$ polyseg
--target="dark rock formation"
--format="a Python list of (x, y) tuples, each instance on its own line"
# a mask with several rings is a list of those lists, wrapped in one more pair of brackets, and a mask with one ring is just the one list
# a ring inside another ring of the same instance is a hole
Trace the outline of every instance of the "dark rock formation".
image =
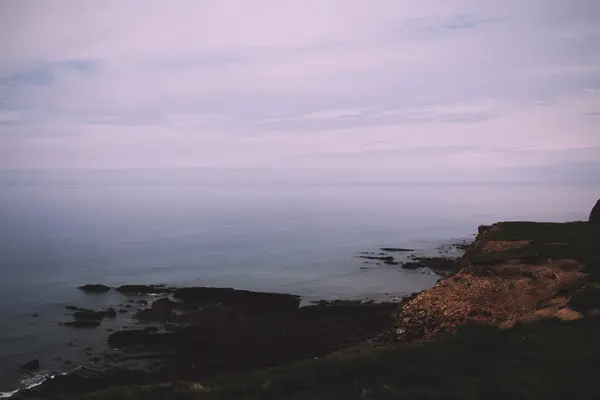
[(105, 312), (101, 311), (77, 311), (73, 314), (73, 318), (78, 321), (85, 321), (83, 320), (89, 321), (93, 320), (100, 321), (105, 317)]
[(74, 321), (73, 321), (62, 323), (63, 326), (77, 328), (94, 328), (98, 327), (101, 323), (101, 320), (76, 320)]
[(123, 285), (115, 289), (115, 290), (120, 292), (124, 294), (152, 294), (165, 293), (169, 293), (174, 290), (161, 285)]
[(589, 222), (596, 223), (600, 223), (600, 200), (598, 200), (598, 201), (591, 211), (589, 219)]
[(34, 359), (34, 360), (29, 361), (21, 366), (20, 369), (30, 371), (35, 371), (39, 369), (40, 367), (40, 363), (38, 359)]
[(274, 293), (254, 292), (229, 288), (195, 287), (177, 289), (173, 294), (174, 298), (190, 304), (204, 304), (219, 303), (226, 306), (234, 306), (275, 309), (284, 310), (290, 310), (298, 308), (300, 303), (299, 296), (284, 294)]
[(116, 318), (117, 314), (115, 308), (111, 307), (104, 311), (105, 316), (111, 318)]
[(410, 252), (415, 251), (414, 249), (402, 248), (392, 248), (382, 247), (380, 250), (388, 252)]
[(151, 308), (147, 309), (141, 310), (134, 315), (134, 318), (141, 320), (150, 321), (165, 321), (169, 319), (173, 314), (173, 303), (169, 298), (164, 298), (156, 301), (152, 303)]
[(401, 268), (406, 269), (412, 270), (424, 267), (425, 266), (418, 262), (409, 262), (402, 264)]
[(81, 286), (80, 285), (79, 289), (85, 292), (92, 293), (102, 293), (110, 291), (112, 288), (108, 286), (100, 284), (89, 284)]
[(394, 257), (392, 256), (366, 256), (362, 255), (358, 258), (369, 259), (385, 261), (394, 261)]

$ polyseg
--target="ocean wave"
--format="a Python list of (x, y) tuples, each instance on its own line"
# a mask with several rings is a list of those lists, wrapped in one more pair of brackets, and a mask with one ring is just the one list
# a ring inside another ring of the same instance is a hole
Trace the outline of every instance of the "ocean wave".
[(45, 381), (49, 379), (53, 379), (57, 376), (66, 375), (67, 372), (57, 374), (53, 373), (37, 373), (22, 379), (20, 382), (21, 388), (13, 391), (7, 392), (0, 392), (0, 398), (9, 398), (20, 391), (23, 390), (31, 389), (42, 384)]

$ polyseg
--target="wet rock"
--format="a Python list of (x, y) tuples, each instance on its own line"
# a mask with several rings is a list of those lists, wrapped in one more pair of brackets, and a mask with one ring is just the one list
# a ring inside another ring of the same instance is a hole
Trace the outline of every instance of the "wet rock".
[(147, 300), (139, 300), (135, 302), (138, 304), (144, 305), (148, 305), (149, 304)]
[(120, 292), (124, 294), (154, 294), (169, 293), (174, 290), (161, 285), (123, 285), (115, 289), (115, 290)]
[(182, 288), (175, 290), (173, 297), (184, 302), (194, 304), (204, 304), (219, 303), (226, 306), (237, 306), (247, 308), (265, 308), (283, 310), (290, 310), (297, 309), (300, 304), (300, 297), (293, 295), (274, 293), (254, 292), (229, 288), (194, 287)]
[(392, 248), (385, 247), (380, 248), (380, 250), (388, 252), (410, 252), (415, 251), (414, 249), (402, 248), (396, 248), (390, 247)]
[(62, 323), (61, 325), (68, 327), (77, 328), (94, 328), (98, 327), (101, 323), (101, 321), (99, 320), (75, 320), (77, 321), (73, 321)]
[(396, 261), (392, 260), (388, 260), (384, 261), (384, 264), (391, 265), (399, 265), (400, 263)]
[(117, 314), (116, 310), (113, 308), (111, 307), (104, 311), (105, 316), (111, 318), (116, 318)]
[(20, 369), (30, 371), (35, 371), (39, 369), (40, 367), (40, 363), (38, 359), (34, 359), (34, 360), (29, 361), (21, 366)]
[(433, 270), (452, 270), (455, 266), (456, 263), (454, 259), (447, 258), (441, 257), (422, 257), (416, 259), (419, 263)]
[(77, 311), (73, 314), (73, 318), (78, 321), (89, 320), (94, 320), (98, 321), (102, 320), (105, 316), (106, 315), (104, 311), (91, 311), (87, 310), (85, 311)]
[(151, 304), (151, 308), (147, 309), (141, 310), (134, 315), (134, 318), (141, 320), (150, 321), (164, 321), (169, 319), (173, 314), (173, 302), (167, 298), (157, 300)]
[(75, 311), (92, 313), (95, 311), (89, 309), (77, 307), (75, 306), (69, 305), (64, 307), (66, 308), (66, 309), (71, 311)]
[(107, 343), (112, 348), (141, 347), (155, 347), (160, 344), (172, 341), (172, 334), (164, 333), (166, 334), (161, 334), (147, 330), (126, 330), (122, 331), (116, 332), (109, 336)]
[(123, 308), (119, 309), (118, 312), (120, 314), (124, 314), (128, 312), (129, 311)]
[(88, 293), (104, 293), (110, 291), (112, 288), (108, 286), (100, 284), (88, 284), (86, 285), (80, 286), (78, 289)]
[(408, 262), (403, 264), (400, 266), (404, 269), (413, 270), (418, 269), (424, 267), (420, 262)]
[(589, 222), (594, 223), (600, 223), (600, 200), (598, 200), (598, 201), (591, 211), (589, 218)]
[(394, 257), (392, 256), (366, 256), (362, 255), (358, 258), (369, 259), (385, 261), (394, 261)]

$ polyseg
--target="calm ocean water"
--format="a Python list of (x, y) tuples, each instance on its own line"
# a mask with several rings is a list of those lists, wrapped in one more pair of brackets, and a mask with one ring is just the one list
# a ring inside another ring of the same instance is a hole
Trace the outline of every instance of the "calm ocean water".
[(57, 355), (77, 360), (84, 345), (105, 340), (110, 323), (95, 330), (82, 332), (58, 326), (58, 322), (66, 320), (64, 306), (72, 304), (95, 309), (122, 301), (118, 295), (88, 296), (75, 289), (80, 284), (166, 283), (177, 285), (225, 286), (245, 289), (296, 293), (308, 300), (344, 298), (383, 298), (407, 294), (434, 285), (436, 275), (401, 271), (397, 267), (376, 266), (366, 269), (356, 255), (359, 251), (376, 251), (382, 246), (411, 247), (427, 251), (450, 240), (472, 238), (478, 225), (504, 220), (524, 220), (565, 221), (587, 219), (590, 209), (600, 195), (599, 185), (501, 184), (357, 184), (251, 185), (175, 184), (167, 182), (123, 183), (77, 181), (45, 179), (18, 180), (0, 179), (0, 319), (4, 328), (0, 331), (0, 392), (10, 390), (37, 376), (23, 377), (16, 368), (24, 362), (39, 356), (43, 371), (58, 371), (69, 367), (56, 360)]

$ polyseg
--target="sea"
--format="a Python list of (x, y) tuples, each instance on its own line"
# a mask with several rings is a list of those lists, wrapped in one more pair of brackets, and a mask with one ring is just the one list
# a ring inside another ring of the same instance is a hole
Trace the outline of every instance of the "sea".
[[(124, 301), (117, 292), (93, 296), (76, 289), (86, 283), (119, 284), (165, 284), (177, 286), (210, 286), (298, 294), (306, 304), (319, 299), (356, 299), (391, 300), (433, 286), (440, 277), (427, 270), (407, 271), (392, 265), (369, 263), (358, 257), (361, 252), (379, 252), (381, 247), (410, 247), (425, 255), (434, 253), (446, 244), (472, 240), (479, 225), (509, 220), (564, 221), (586, 220), (593, 205), (600, 196), (600, 184), (573, 183), (474, 183), (364, 182), (212, 182), (169, 180), (168, 176), (147, 180), (77, 177), (46, 174), (1, 173), (0, 182), (0, 370), (0, 397), (26, 386), (36, 385), (46, 377), (69, 370), (89, 361), (81, 350), (105, 341), (111, 329), (134, 326), (134, 320), (123, 318), (94, 329), (80, 330), (58, 325), (67, 320), (65, 305), (98, 309)], [(31, 374), (20, 371), (19, 366), (34, 358), (40, 359), (40, 371)]]

